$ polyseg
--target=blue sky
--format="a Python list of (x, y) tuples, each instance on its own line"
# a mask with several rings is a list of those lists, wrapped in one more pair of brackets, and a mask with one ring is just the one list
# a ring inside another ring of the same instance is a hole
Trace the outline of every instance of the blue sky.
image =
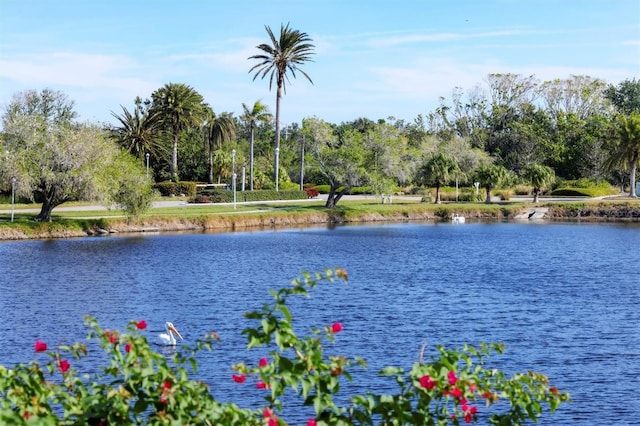
[(351, 0), (235, 0), (0, 0), (0, 103), (6, 105), (16, 91), (48, 88), (65, 92), (74, 102), (82, 120), (113, 122), (110, 111), (121, 112), (120, 104), (132, 110), (135, 97), (149, 98), (152, 92), (168, 82), (185, 83), (199, 91), (216, 112), (242, 113), (242, 102), (251, 105), (259, 99), (275, 111), (275, 91), (269, 91), (268, 80), (252, 79), (248, 57), (259, 52), (255, 46), (268, 40), (265, 24), (277, 32), (283, 22), (310, 35), (316, 47), (315, 60), (302, 68), (313, 78), (313, 85), (300, 76), (289, 84), (282, 105), (282, 122), (287, 124), (312, 115), (335, 124), (364, 117), (375, 120), (391, 116), (411, 122), (418, 114), (428, 114), (438, 106), (440, 96), (449, 99), (455, 86), (467, 92), (478, 85), (486, 87), (485, 78), (489, 73), (512, 73), (534, 76), (542, 81), (584, 74), (616, 84), (625, 79), (640, 78), (640, 0)]

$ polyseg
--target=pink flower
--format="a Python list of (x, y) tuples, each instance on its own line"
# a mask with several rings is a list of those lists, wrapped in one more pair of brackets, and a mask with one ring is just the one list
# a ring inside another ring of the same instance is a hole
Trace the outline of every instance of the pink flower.
[(455, 386), (455, 383), (456, 385), (458, 379), (454, 371), (450, 371), (448, 374), (448, 380), (450, 385)]
[(125, 346), (125, 352), (128, 353), (130, 352), (131, 348), (131, 344), (129, 343), (128, 342)]
[(268, 408), (265, 408), (264, 412), (263, 410), (263, 417), (266, 418), (271, 418), (273, 416), (273, 412)]
[(36, 340), (35, 345), (35, 351), (38, 352), (43, 352), (47, 350), (47, 344), (39, 340)]
[(272, 417), (270, 418), (269, 418), (267, 422), (267, 426), (278, 426), (278, 423), (276, 418)]
[(475, 383), (471, 382), (469, 386), (469, 390), (474, 394), (477, 389), (477, 385)]
[(246, 376), (244, 375), (234, 375), (236, 374), (232, 375), (233, 380), (237, 383), (244, 383), (246, 380)]
[(259, 360), (259, 367), (264, 367), (268, 365), (268, 359), (265, 357), (264, 357)]
[(58, 366), (60, 370), (63, 374), (67, 372), (70, 367), (70, 363), (67, 360), (63, 359), (58, 362)]
[(146, 329), (147, 328), (147, 324), (145, 320), (139, 320), (136, 325), (137, 329), (142, 330)]
[(338, 322), (334, 322), (332, 325), (331, 330), (334, 334), (339, 332), (343, 330), (343, 328), (342, 324)]
[(437, 384), (429, 375), (425, 375), (420, 378), (420, 385), (425, 388), (429, 390), (433, 389)]
[(462, 395), (463, 394), (461, 390), (457, 388), (455, 388), (451, 391), (451, 395), (455, 397), (456, 398), (460, 398)]
[(269, 386), (262, 381), (260, 381), (256, 384), (256, 388), (261, 389), (267, 389), (268, 387)]
[(167, 399), (165, 395), (162, 395), (160, 399), (161, 403), (165, 404), (167, 403)]
[(316, 422), (315, 419), (311, 419), (307, 422), (307, 426), (316, 426)]

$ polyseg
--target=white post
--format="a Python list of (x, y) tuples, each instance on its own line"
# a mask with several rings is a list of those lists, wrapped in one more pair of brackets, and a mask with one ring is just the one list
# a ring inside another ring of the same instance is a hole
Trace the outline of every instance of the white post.
[(11, 177), (12, 188), (11, 203), (11, 222), (15, 221), (14, 220), (14, 215), (15, 195), (15, 189), (16, 177), (14, 176), (15, 177)]
[(150, 154), (147, 152), (145, 156), (146, 156), (146, 177), (149, 178), (149, 162)]
[(245, 171), (246, 167), (243, 167), (242, 170), (242, 175), (241, 180), (242, 178), (241, 187), (241, 191), (245, 192), (245, 182), (246, 178)]
[(232, 150), (232, 180), (233, 200), (233, 206), (235, 210), (236, 208), (236, 176), (237, 178), (235, 171), (235, 159), (236, 149)]

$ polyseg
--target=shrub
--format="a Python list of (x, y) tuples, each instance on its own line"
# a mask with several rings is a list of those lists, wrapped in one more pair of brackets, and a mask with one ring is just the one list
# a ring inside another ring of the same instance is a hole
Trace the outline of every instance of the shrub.
[(157, 183), (153, 185), (153, 189), (157, 190), (162, 196), (180, 196), (195, 197), (196, 193), (196, 182), (188, 182), (163, 182)]
[(317, 189), (313, 188), (306, 188), (305, 191), (306, 193), (308, 198), (315, 198), (319, 196), (319, 192)]
[[(265, 392), (265, 406), (258, 409), (241, 408), (242, 401), (221, 403), (212, 396), (206, 384), (189, 377), (197, 368), (196, 355), (199, 351), (212, 349), (217, 336), (210, 334), (171, 356), (170, 360), (151, 349), (147, 340), (141, 332), (146, 326), (145, 321), (131, 321), (125, 333), (102, 329), (95, 318), (86, 317), (85, 322), (89, 329), (88, 339), (96, 341), (110, 359), (95, 375), (82, 374), (74, 368), (74, 360), (88, 356), (88, 345), (78, 343), (49, 351), (45, 342), (35, 341), (35, 352), (45, 352), (49, 360), (44, 368), (36, 361), (11, 368), (0, 367), (0, 420), (5, 424), (95, 424), (284, 425), (289, 414), (299, 410), (298, 405), (288, 412), (282, 396), (296, 397), (313, 412), (306, 425), (436, 424), (440, 425), (479, 422), (497, 424), (520, 424), (528, 419), (536, 421), (542, 412), (544, 402), (552, 413), (570, 397), (550, 385), (547, 377), (536, 372), (517, 373), (510, 377), (498, 369), (488, 366), (488, 356), (502, 353), (504, 346), (500, 344), (481, 344), (478, 348), (465, 345), (459, 349), (447, 349), (439, 345), (428, 361), (424, 360), (424, 345), (418, 361), (408, 368), (389, 366), (382, 369), (379, 374), (398, 387), (397, 391), (380, 394), (370, 391), (345, 399), (338, 396), (344, 382), (353, 380), (356, 371), (367, 364), (362, 358), (325, 354), (324, 345), (338, 339), (341, 333), (348, 332), (348, 325), (334, 322), (312, 329), (307, 336), (297, 336), (287, 303), (290, 297), (308, 297), (312, 289), (322, 282), (347, 281), (347, 272), (339, 268), (314, 274), (304, 273), (289, 286), (271, 292), (274, 301), (244, 315), (255, 324), (241, 331), (247, 340), (247, 349), (260, 348), (270, 354), (250, 364), (239, 363), (234, 366), (233, 380), (240, 384), (250, 382)], [(339, 406), (338, 400), (345, 401), (346, 406)]]

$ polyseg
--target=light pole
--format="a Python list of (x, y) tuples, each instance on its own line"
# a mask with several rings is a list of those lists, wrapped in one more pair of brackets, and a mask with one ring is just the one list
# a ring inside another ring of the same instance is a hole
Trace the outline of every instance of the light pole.
[(146, 158), (146, 177), (149, 178), (149, 162), (150, 154), (147, 152), (145, 156)]
[(11, 178), (12, 187), (11, 204), (11, 222), (15, 221), (14, 220), (14, 215), (15, 195), (15, 188), (16, 178), (17, 177), (13, 176)]
[(233, 200), (233, 206), (235, 210), (236, 208), (236, 176), (237, 178), (235, 171), (235, 161), (236, 149), (232, 150), (232, 180)]
[(304, 190), (304, 162), (305, 142), (305, 135), (303, 134), (302, 142), (301, 144), (300, 165), (300, 191)]

